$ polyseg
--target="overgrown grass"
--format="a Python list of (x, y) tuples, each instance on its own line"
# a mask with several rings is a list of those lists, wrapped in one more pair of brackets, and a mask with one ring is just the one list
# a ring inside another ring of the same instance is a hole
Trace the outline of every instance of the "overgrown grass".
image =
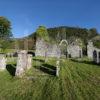
[[(55, 76), (56, 62), (56, 59), (53, 59), (49, 58), (47, 63), (44, 63), (44, 59), (40, 57), (36, 58), (33, 58), (33, 67), (29, 70), (27, 71), (25, 76), (21, 79), (15, 77), (8, 72), (10, 71), (1, 71), (0, 74), (0, 100), (100, 100), (100, 65), (96, 65), (92, 63), (86, 59), (80, 60), (61, 60), (60, 67), (61, 67), (60, 74), (59, 78)], [(13, 67), (15, 67), (14, 64), (13, 62)]]

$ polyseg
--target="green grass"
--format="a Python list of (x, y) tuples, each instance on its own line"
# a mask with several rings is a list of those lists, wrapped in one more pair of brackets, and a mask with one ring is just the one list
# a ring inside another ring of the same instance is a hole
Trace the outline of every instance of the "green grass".
[[(27, 71), (25, 76), (21, 79), (18, 78), (11, 75), (8, 70), (4, 71), (1, 71), (0, 74), (0, 100), (100, 100), (100, 65), (96, 65), (91, 63), (91, 62), (86, 59), (80, 60), (61, 60), (60, 66), (61, 66), (60, 74), (59, 78), (55, 76), (54, 71), (55, 73), (55, 69), (56, 59), (53, 59), (49, 58), (47, 63), (45, 65), (44, 63), (44, 59), (43, 59), (40, 57), (36, 58), (33, 58), (33, 67), (28, 71)], [(44, 66), (43, 68), (40, 66)], [(14, 68), (14, 65), (13, 66)]]

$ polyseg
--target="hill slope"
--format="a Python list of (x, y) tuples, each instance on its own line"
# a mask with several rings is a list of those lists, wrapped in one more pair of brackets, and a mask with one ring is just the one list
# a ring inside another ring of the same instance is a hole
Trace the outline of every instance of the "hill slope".
[[(92, 38), (100, 36), (99, 35), (99, 34), (95, 28), (89, 29), (84, 28), (74, 27), (61, 26), (61, 27), (48, 28), (49, 37), (51, 40), (49, 41), (53, 42), (52, 41), (54, 42), (58, 42), (62, 40), (63, 39), (68, 39), (66, 40), (70, 39), (70, 40), (78, 38), (82, 40), (85, 46), (87, 45), (88, 40), (92, 39)], [(19, 49), (24, 49), (24, 45), (26, 40), (28, 41), (28, 48), (31, 49), (35, 49), (36, 36), (36, 32), (35, 32), (30, 35), (26, 37), (19, 39), (17, 39), (17, 42), (19, 46)], [(8, 48), (14, 48), (15, 46), (15, 44), (10, 44), (13, 45), (9, 47), (8, 45)]]

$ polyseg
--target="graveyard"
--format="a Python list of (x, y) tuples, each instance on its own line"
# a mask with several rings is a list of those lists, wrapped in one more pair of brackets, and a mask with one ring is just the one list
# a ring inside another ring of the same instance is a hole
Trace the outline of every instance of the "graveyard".
[[(75, 59), (62, 59), (60, 60), (60, 64), (61, 68), (59, 73), (59, 77), (56, 77), (55, 72), (56, 59), (54, 58), (55, 59), (48, 58), (48, 60), (45, 64), (44, 62), (44, 58), (42, 57), (33, 57), (33, 63), (31, 69), (30, 69), (24, 73), (26, 74), (21, 78), (15, 77), (15, 73), (16, 65), (15, 61), (12, 61), (8, 62), (7, 66), (7, 70), (3, 71), (0, 71), (0, 99), (3, 100), (56, 100), (54, 99), (61, 100), (99, 100), (100, 98), (100, 93), (99, 95), (100, 87), (100, 83), (99, 85), (100, 79), (100, 65), (92, 64), (90, 60), (87, 59), (89, 58)], [(45, 68), (41, 67), (44, 65)]]
[[(5, 27), (1, 27), (0, 31), (1, 30), (2, 38), (0, 38), (0, 92), (0, 100), (56, 100), (100, 100), (100, 38), (100, 34), (95, 31), (97, 30), (92, 29), (92, 31), (88, 29), (68, 27), (64, 27), (52, 28), (48, 29), (44, 26), (40, 26), (35, 30), (37, 31), (33, 33), (29, 36), (18, 39), (13, 38), (9, 37), (11, 34), (6, 32), (7, 36), (2, 32), (6, 29), (2, 29)], [(5, 18), (1, 17), (0, 17), (1, 21), (6, 19)]]

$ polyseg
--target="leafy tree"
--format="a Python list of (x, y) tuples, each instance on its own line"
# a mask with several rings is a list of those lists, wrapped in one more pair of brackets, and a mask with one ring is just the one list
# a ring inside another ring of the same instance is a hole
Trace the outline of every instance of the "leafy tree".
[(45, 48), (45, 63), (47, 60), (47, 55), (48, 47), (49, 37), (48, 32), (45, 26), (39, 26), (39, 27), (36, 32), (37, 34), (37, 38), (40, 38), (44, 40), (46, 45)]
[[(56, 44), (54, 43), (58, 44), (57, 43), (59, 44), (62, 39), (70, 40), (69, 39), (71, 38), (72, 40), (70, 41), (74, 40), (70, 37), (72, 37), (76, 39), (78, 38), (81, 39), (84, 47), (84, 50), (86, 53), (88, 40), (90, 40), (95, 37), (98, 36), (98, 32), (95, 28), (87, 29), (88, 28), (73, 27), (63, 26), (51, 28), (46, 29), (46, 27), (42, 26), (40, 26), (37, 30), (37, 31), (28, 36), (29, 38), (30, 40), (31, 38), (31, 43), (29, 43), (30, 46), (33, 50), (33, 45), (35, 49), (36, 39), (36, 37), (41, 38), (45, 40), (49, 40), (50, 42), (48, 43)], [(19, 45), (21, 44), (23, 43), (19, 43)]]
[(12, 36), (11, 29), (11, 25), (10, 21), (6, 18), (4, 17), (0, 17), (0, 38), (3, 39), (7, 39), (11, 37)]
[(36, 32), (37, 33), (37, 37), (44, 39), (46, 42), (49, 41), (48, 31), (47, 30), (45, 26), (39, 26), (39, 27)]
[(12, 40), (1, 40), (0, 43), (0, 49), (1, 47), (0, 52), (5, 52), (6, 49), (10, 49), (13, 42)]
[(87, 31), (87, 39), (93, 38), (94, 37), (98, 35), (97, 29), (96, 28), (92, 28), (88, 30)]
[(100, 40), (95, 41), (93, 42), (94, 46), (100, 49)]
[(92, 39), (94, 46), (100, 49), (100, 35), (97, 36)]
[(9, 46), (10, 46), (10, 41), (9, 43), (10, 40), (11, 35), (12, 37), (11, 29), (11, 25), (10, 21), (6, 18), (4, 17), (0, 17), (0, 46), (1, 50), (5, 51), (4, 50)]

